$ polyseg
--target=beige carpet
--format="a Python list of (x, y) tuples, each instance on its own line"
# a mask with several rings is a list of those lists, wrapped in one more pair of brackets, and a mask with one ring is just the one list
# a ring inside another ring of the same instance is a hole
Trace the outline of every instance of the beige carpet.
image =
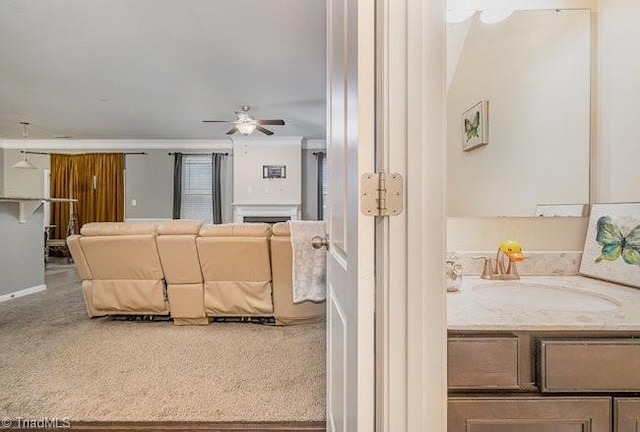
[(87, 318), (78, 282), (69, 283), (68, 273), (49, 272), (47, 291), (0, 304), (0, 416), (31, 418), (54, 417), (83, 421), (104, 420), (135, 421), (165, 420), (188, 421), (324, 421), (325, 415), (325, 323), (288, 327), (278, 327), (239, 323), (218, 323), (203, 327), (178, 327), (169, 322), (137, 322)]

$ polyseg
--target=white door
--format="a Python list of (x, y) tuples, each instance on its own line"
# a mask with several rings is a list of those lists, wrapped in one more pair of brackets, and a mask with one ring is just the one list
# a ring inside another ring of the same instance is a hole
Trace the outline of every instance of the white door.
[(327, 0), (328, 29), (328, 50), (327, 139), (329, 198), (329, 232), (327, 318), (327, 429), (331, 432), (374, 431), (374, 403), (375, 397), (374, 372), (374, 219), (361, 214), (359, 210), (359, 178), (362, 173), (373, 170), (374, 164), (374, 25), (374, 0)]

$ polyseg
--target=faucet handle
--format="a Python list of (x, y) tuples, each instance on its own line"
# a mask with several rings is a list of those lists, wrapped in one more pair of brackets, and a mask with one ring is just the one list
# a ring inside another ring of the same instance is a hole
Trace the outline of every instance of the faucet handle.
[(484, 279), (492, 279), (492, 273), (493, 275), (492, 266), (492, 259), (491, 257), (483, 256), (472, 256), (473, 259), (484, 259), (483, 269), (482, 271), (481, 278)]

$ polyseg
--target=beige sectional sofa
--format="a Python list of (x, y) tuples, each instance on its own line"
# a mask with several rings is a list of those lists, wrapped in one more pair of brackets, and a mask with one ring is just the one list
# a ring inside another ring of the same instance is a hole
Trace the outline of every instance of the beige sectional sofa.
[(206, 325), (209, 321), (208, 317), (274, 317), (277, 325), (288, 325), (320, 321), (325, 315), (325, 303), (304, 302), (299, 304), (292, 303), (291, 248), (288, 224), (277, 224), (272, 228), (266, 224), (238, 224), (204, 225), (198, 221), (176, 220), (158, 224), (108, 223), (90, 223), (83, 226), (80, 234), (68, 238), (69, 248), (83, 281), (83, 294), (89, 316), (120, 315), (170, 315), (176, 325)]

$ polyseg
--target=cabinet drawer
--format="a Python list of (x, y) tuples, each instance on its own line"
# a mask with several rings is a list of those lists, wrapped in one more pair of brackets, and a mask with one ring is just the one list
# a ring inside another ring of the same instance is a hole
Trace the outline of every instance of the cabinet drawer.
[(448, 389), (518, 389), (518, 339), (514, 337), (451, 337), (448, 341)]
[(607, 432), (611, 431), (611, 399), (606, 397), (506, 397), (498, 398), (470, 397), (450, 397), (448, 401), (448, 432)]
[(614, 401), (614, 430), (617, 432), (636, 432), (640, 430), (640, 399), (636, 398), (616, 398)]
[(541, 340), (539, 347), (539, 387), (542, 392), (635, 392), (640, 391), (640, 340), (630, 339), (608, 339), (606, 340)]

